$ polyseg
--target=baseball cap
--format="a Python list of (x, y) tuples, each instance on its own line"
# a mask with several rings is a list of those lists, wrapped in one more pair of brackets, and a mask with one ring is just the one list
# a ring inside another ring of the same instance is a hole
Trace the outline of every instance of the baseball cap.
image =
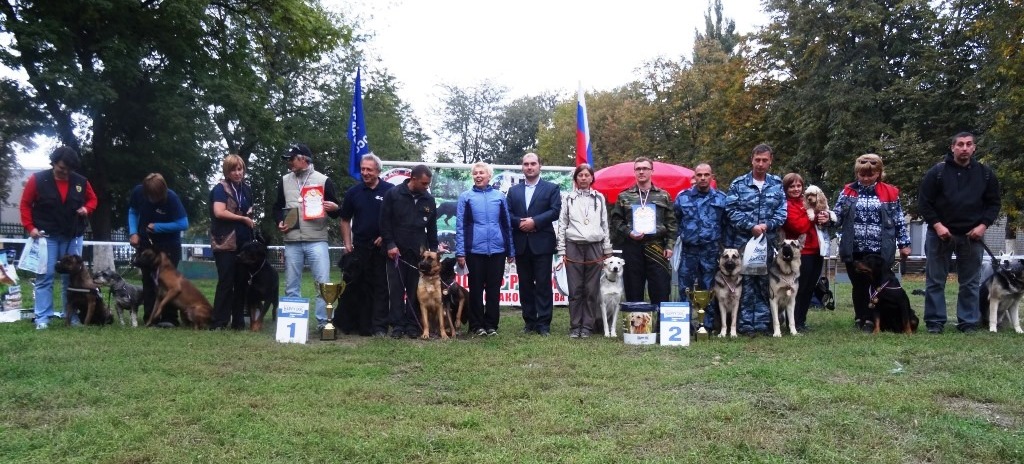
[(291, 145), (286, 153), (280, 156), (282, 159), (287, 160), (293, 158), (294, 156), (301, 155), (305, 156), (311, 163), (313, 159), (313, 155), (311, 151), (307, 145), (300, 143), (296, 143)]

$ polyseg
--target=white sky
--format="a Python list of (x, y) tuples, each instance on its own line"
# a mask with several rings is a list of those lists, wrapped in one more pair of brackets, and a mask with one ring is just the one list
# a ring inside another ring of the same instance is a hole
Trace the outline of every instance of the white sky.
[[(376, 33), (370, 44), (371, 59), (377, 58), (403, 84), (398, 96), (410, 103), (428, 135), (434, 138), (432, 113), (440, 107), (441, 84), (475, 86), (485, 80), (507, 87), (511, 98), (551, 91), (573, 96), (581, 82), (586, 93), (592, 90), (610, 90), (637, 78), (636, 70), (645, 62), (661, 56), (672, 58), (691, 57), (695, 30), (703, 32), (708, 0), (633, 0), (625, 3), (570, 0), (522, 0), (511, 2), (460, 0), (393, 0), (386, 3), (343, 2), (350, 10), (369, 17), (367, 27)], [(739, 33), (753, 32), (767, 21), (758, 0), (723, 0), (724, 17), (734, 19)], [(324, 0), (330, 9), (342, 4), (342, 0)]]
[[(322, 0), (329, 9), (354, 13), (362, 19), (362, 28), (375, 34), (368, 47), (370, 61), (386, 68), (400, 81), (399, 97), (411, 104), (427, 135), (434, 138), (432, 114), (440, 106), (441, 84), (475, 86), (485, 80), (507, 87), (511, 98), (551, 91), (573, 96), (581, 81), (585, 91), (608, 90), (636, 79), (635, 70), (643, 63), (660, 56), (675, 58), (690, 55), (695, 30), (704, 31), (704, 15), (708, 7), (707, 0), (633, 0), (625, 3), (571, 0), (522, 0), (505, 2), (472, 0)], [(725, 17), (735, 19), (739, 33), (752, 32), (767, 21), (758, 0), (723, 0)], [(47, 166), (46, 154), (53, 147), (47, 146), (18, 158), (24, 166)]]

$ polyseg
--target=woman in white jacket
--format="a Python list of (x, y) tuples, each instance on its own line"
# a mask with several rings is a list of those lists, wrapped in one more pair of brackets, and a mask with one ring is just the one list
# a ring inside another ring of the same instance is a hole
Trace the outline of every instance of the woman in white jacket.
[(585, 163), (576, 168), (573, 176), (575, 189), (564, 196), (557, 231), (557, 253), (566, 267), (569, 294), (570, 338), (587, 338), (595, 329), (595, 321), (599, 318), (601, 301), (600, 282), (603, 260), (612, 255), (606, 201), (601, 193), (591, 188), (594, 178), (594, 169)]

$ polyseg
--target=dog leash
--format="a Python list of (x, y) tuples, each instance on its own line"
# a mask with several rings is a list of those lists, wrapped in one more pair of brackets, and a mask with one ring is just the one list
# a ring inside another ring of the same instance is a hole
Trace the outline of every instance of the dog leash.
[[(415, 314), (415, 310), (411, 304), (411, 298), (407, 295), (404, 305), (404, 310), (407, 317), (410, 315), (415, 322), (417, 327), (422, 331), (423, 328), (418, 316)], [(401, 258), (400, 256), (396, 256), (393, 261), (403, 289), (407, 288), (404, 280), (404, 276), (402, 272), (399, 272), (399, 262), (419, 272), (418, 266), (414, 266)]]
[(987, 245), (983, 241), (979, 241), (982, 246), (991, 258), (992, 262), (993, 272), (1009, 282), (1018, 286), (1024, 286), (1024, 282), (1022, 282), (1013, 275), (1003, 262), (998, 260), (994, 254)]

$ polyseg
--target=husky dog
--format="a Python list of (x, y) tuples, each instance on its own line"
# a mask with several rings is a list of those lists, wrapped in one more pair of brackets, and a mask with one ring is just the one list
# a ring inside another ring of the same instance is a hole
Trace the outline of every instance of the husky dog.
[(791, 335), (797, 335), (795, 320), (795, 301), (798, 289), (801, 259), (801, 251), (806, 236), (802, 235), (796, 239), (784, 239), (780, 234), (778, 244), (775, 250), (775, 257), (768, 269), (769, 281), (769, 300), (771, 312), (773, 332), (773, 337), (781, 337), (781, 323), (779, 317), (779, 307), (785, 308), (785, 314)]
[(733, 338), (737, 337), (737, 323), (742, 287), (742, 278), (741, 271), (742, 256), (738, 249), (727, 248), (722, 250), (719, 257), (719, 267), (714, 279), (713, 292), (715, 297), (718, 302), (719, 320), (721, 327), (718, 337), (723, 337), (727, 335)]
[(983, 323), (987, 321), (990, 332), (997, 332), (998, 322), (1005, 316), (1009, 318), (1015, 332), (1024, 333), (1020, 325), (1019, 310), (1019, 303), (1024, 293), (1024, 260), (1019, 259), (1015, 261), (1003, 261), (1000, 265), (993, 264), (992, 275), (983, 281), (981, 286), (980, 299), (981, 318)]

